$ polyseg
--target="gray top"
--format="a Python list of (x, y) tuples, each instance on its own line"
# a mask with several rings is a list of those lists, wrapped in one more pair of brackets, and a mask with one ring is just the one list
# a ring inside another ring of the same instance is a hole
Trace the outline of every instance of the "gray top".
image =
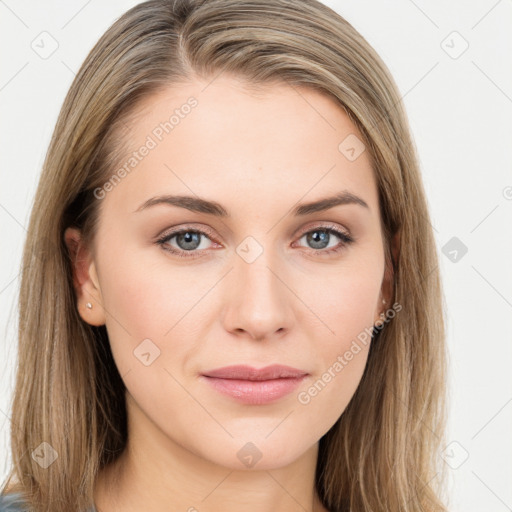
[[(28, 511), (27, 506), (20, 494), (16, 493), (9, 493), (4, 495), (0, 495), (0, 512), (24, 512)], [(90, 508), (85, 512), (97, 512), (94, 506)]]

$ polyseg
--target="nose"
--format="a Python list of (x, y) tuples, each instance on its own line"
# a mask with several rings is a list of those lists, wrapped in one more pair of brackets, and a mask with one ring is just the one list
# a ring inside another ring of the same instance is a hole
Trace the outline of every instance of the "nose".
[(296, 300), (287, 282), (287, 274), (283, 269), (283, 265), (278, 265), (275, 259), (270, 257), (270, 251), (266, 250), (253, 261), (249, 262), (236, 254), (234, 268), (230, 273), (230, 277), (226, 285), (228, 289), (223, 312), (223, 323), (226, 330), (239, 336), (244, 335), (255, 340), (262, 340), (282, 335), (289, 330), (294, 319), (293, 300)]

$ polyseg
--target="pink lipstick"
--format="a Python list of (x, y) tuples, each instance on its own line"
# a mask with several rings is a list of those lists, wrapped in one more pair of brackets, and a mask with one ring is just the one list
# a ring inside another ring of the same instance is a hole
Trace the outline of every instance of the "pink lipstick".
[(245, 365), (235, 365), (207, 371), (200, 376), (215, 389), (221, 393), (228, 395), (246, 404), (261, 405), (275, 401), (291, 393), (304, 379), (309, 373), (292, 367), (281, 365), (273, 365), (258, 369)]

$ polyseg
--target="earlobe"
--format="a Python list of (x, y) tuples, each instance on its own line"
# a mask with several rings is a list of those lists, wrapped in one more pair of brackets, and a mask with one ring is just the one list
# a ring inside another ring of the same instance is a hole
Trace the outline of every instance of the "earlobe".
[(83, 242), (81, 236), (80, 230), (76, 228), (70, 227), (65, 230), (64, 236), (64, 240), (68, 249), (73, 276), (73, 282), (77, 299), (78, 311), (82, 319), (91, 325), (98, 326), (105, 324), (105, 319), (104, 310), (102, 306), (102, 297), (94, 261), (90, 252)]

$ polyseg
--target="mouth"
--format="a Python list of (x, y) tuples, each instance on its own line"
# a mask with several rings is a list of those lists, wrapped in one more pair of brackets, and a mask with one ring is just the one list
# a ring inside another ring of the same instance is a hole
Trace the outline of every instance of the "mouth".
[(206, 382), (219, 393), (230, 396), (240, 402), (252, 405), (261, 405), (273, 402), (291, 393), (309, 374), (304, 371), (289, 366), (279, 365), (274, 365), (259, 369), (243, 365), (235, 365), (208, 371), (201, 375), (201, 379)]

